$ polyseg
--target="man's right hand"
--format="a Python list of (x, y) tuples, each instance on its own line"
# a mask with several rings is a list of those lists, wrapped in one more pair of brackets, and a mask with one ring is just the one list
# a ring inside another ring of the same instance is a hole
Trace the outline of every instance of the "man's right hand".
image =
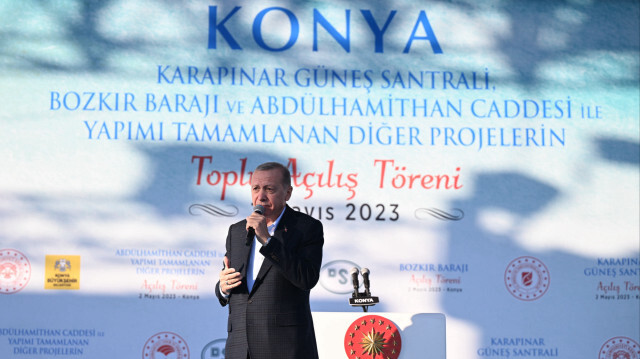
[(242, 283), (240, 279), (241, 279), (241, 273), (236, 271), (234, 268), (229, 268), (229, 261), (226, 255), (223, 259), (224, 268), (220, 273), (219, 278), (220, 288), (223, 294), (228, 295), (230, 294), (232, 289), (238, 286)]

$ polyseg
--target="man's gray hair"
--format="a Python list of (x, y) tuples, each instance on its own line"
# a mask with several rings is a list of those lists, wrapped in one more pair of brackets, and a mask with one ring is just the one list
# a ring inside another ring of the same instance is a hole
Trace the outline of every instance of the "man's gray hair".
[(291, 176), (288, 168), (280, 163), (276, 162), (267, 162), (257, 166), (253, 172), (262, 171), (267, 171), (277, 169), (281, 171), (283, 179), (283, 184), (287, 187), (291, 187)]

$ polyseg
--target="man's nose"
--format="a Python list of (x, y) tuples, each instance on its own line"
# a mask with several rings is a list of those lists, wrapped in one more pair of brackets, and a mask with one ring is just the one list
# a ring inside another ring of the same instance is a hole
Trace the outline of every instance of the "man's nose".
[(260, 190), (257, 195), (257, 200), (262, 201), (266, 201), (267, 199), (267, 194), (265, 190)]

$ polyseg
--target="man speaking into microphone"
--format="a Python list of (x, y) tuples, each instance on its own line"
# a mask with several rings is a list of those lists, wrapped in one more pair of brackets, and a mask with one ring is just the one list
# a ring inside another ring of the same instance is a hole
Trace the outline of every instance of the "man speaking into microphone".
[(216, 294), (222, 306), (229, 305), (228, 334), (225, 349), (225, 359), (318, 359), (315, 335), (309, 301), (310, 290), (318, 283), (322, 259), (323, 229), (321, 222), (307, 215), (291, 209), (286, 203), (290, 198), (293, 190), (289, 170), (280, 163), (268, 162), (258, 166), (251, 176), (251, 197), (254, 210), (246, 219), (230, 226), (226, 241), (226, 252), (216, 288)]

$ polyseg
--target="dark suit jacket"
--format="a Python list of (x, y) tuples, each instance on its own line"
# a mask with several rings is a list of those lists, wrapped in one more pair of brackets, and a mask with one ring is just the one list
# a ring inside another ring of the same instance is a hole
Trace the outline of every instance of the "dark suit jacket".
[(294, 210), (287, 206), (271, 240), (268, 245), (262, 247), (260, 251), (265, 257), (251, 292), (248, 292), (246, 276), (251, 247), (246, 245), (246, 219), (230, 226), (226, 242), (226, 252), (230, 267), (242, 273), (242, 284), (234, 289), (227, 300), (220, 294), (219, 281), (216, 286), (216, 294), (222, 306), (229, 305), (228, 334), (225, 350), (225, 359), (246, 359), (248, 347), (252, 359), (313, 359), (318, 358), (315, 335), (309, 302), (310, 291), (318, 282), (322, 259), (323, 229), (321, 222), (307, 215)]

